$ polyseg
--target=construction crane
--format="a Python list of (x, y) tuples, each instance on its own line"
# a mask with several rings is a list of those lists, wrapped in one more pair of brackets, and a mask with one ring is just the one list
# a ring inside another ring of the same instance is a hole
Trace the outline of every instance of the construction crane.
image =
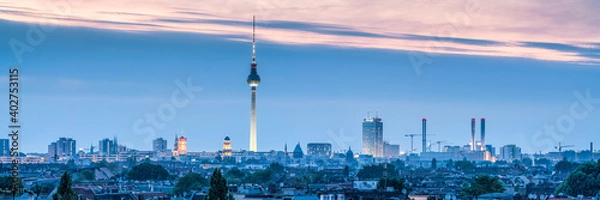
[(562, 154), (562, 149), (565, 148), (574, 147), (574, 145), (563, 145), (559, 142), (558, 146), (555, 146), (555, 149), (558, 149), (559, 153), (559, 159), (561, 160), (563, 159)]
[[(410, 137), (411, 141), (411, 150), (410, 148), (411, 153), (414, 153), (415, 149), (414, 148), (414, 138), (415, 136), (419, 137), (423, 134), (419, 134), (411, 133), (409, 134), (405, 134), (405, 137)], [(426, 134), (426, 136), (434, 136), (434, 134)]]

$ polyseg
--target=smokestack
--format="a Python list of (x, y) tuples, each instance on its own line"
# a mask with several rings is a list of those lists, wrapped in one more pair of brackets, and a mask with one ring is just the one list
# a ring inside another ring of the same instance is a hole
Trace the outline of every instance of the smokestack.
[(480, 122), (481, 130), (480, 132), (481, 136), (481, 150), (484, 151), (486, 150), (485, 135), (485, 118), (481, 118)]
[(477, 119), (473, 118), (471, 120), (471, 138), (472, 136), (471, 141), (472, 145), (471, 146), (471, 151), (475, 151), (476, 149), (476, 135), (475, 137), (476, 120)]
[(426, 132), (426, 123), (427, 119), (426, 118), (422, 118), (422, 152), (426, 152), (427, 147)]

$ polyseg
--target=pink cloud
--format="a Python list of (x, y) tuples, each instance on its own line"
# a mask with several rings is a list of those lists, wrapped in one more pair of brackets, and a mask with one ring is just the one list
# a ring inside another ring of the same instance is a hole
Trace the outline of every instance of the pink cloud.
[[(523, 46), (523, 42), (555, 43), (569, 45), (583, 49), (597, 49), (597, 47), (582, 44), (597, 43), (600, 39), (599, 15), (595, 14), (600, 3), (581, 1), (554, 1), (550, 2), (522, 1), (432, 1), (428, 0), (410, 1), (342, 1), (338, 2), (313, 0), (301, 1), (280, 1), (268, 0), (246, 1), (200, 1), (184, 0), (175, 2), (165, 1), (144, 1), (138, 0), (124, 1), (102, 0), (100, 1), (72, 1), (68, 4), (61, 3), (62, 9), (51, 2), (29, 1), (8, 2), (0, 1), (0, 10), (12, 12), (0, 12), (0, 19), (29, 23), (54, 22), (61, 26), (76, 26), (128, 31), (170, 31), (220, 35), (237, 35), (245, 37), (250, 35), (248, 24), (252, 15), (256, 15), (260, 26), (257, 35), (259, 42), (267, 41), (285, 44), (320, 44), (356, 48), (375, 48), (395, 50), (416, 51), (434, 54), (455, 54), (530, 58), (544, 60), (586, 63), (600, 63), (599, 58), (587, 57), (572, 51), (534, 46)], [(300, 27), (277, 27), (275, 22), (282, 23), (291, 22), (303, 25), (325, 25), (337, 28), (330, 30), (322, 28), (316, 31)], [(493, 44), (479, 44), (475, 42), (465, 42), (459, 39), (469, 39), (493, 42)], [(418, 35), (429, 39), (412, 39), (399, 36)]]

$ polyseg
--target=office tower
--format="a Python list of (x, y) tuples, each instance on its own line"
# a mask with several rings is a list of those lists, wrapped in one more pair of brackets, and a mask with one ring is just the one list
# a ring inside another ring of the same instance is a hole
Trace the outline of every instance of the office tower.
[(304, 154), (302, 149), (301, 148), (300, 143), (298, 143), (295, 147), (293, 153), (293, 158), (303, 158)]
[(57, 145), (56, 142), (53, 142), (48, 145), (48, 152), (47, 157), (51, 160), (57, 160), (59, 157), (57, 149)]
[(247, 78), (247, 82), (251, 89), (251, 105), (250, 128), (250, 141), (249, 150), (256, 152), (257, 150), (257, 139), (256, 116), (256, 89), (260, 82), (260, 77), (257, 73), (256, 53), (255, 30), (255, 20), (253, 15), (253, 26), (252, 57), (251, 70), (250, 74)]
[(362, 153), (371, 155), (374, 157), (383, 157), (383, 123), (381, 118), (367, 116), (367, 118), (364, 118), (362, 125), (363, 130), (362, 131)]
[(153, 139), (153, 143), (152, 150), (155, 152), (163, 152), (167, 150), (167, 140), (166, 140), (161, 137), (162, 138), (158, 138), (154, 140)]
[(426, 123), (427, 119), (426, 118), (422, 118), (422, 152), (426, 152), (427, 148), (426, 131)]
[(187, 155), (187, 138), (186, 138), (182, 135), (178, 137), (176, 134), (175, 139), (175, 143), (174, 145), (173, 156)]
[(328, 157), (328, 158), (332, 156), (332, 145), (329, 143), (308, 143), (307, 146), (307, 156), (318, 157)]
[(481, 135), (481, 151), (486, 151), (485, 134), (485, 124), (486, 120), (485, 118), (481, 118), (480, 121), (481, 131), (480, 129), (481, 133), (480, 133)]
[(67, 156), (75, 156), (76, 154), (76, 141), (71, 138), (59, 138), (59, 140), (57, 140), (56, 144), (58, 156), (62, 157)]
[(0, 156), (10, 156), (10, 152), (9, 143), (10, 145), (9, 139), (0, 139)]
[(106, 138), (99, 141), (99, 147), (98, 145), (99, 154), (102, 155), (114, 155), (117, 150), (115, 144), (114, 140), (111, 140), (107, 138)]
[(383, 146), (383, 156), (386, 157), (395, 157), (399, 156), (400, 149), (399, 151), (399, 145), (395, 144), (389, 144), (389, 141), (384, 141)]
[(228, 157), (232, 155), (232, 150), (230, 138), (227, 135), (224, 139), (223, 143), (222, 152), (222, 156), (224, 157)]
[(471, 151), (476, 151), (476, 146), (477, 146), (475, 133), (476, 131), (475, 132), (476, 124), (476, 120), (477, 119), (473, 118), (471, 120)]
[(500, 156), (502, 160), (506, 160), (508, 161), (518, 159), (520, 159), (521, 155), (521, 148), (513, 144), (509, 145), (506, 145), (502, 147), (501, 148), (501, 154)]
[(71, 138), (59, 138), (56, 142), (52, 142), (48, 147), (48, 158), (57, 159), (61, 158), (62, 157), (72, 157), (77, 155), (76, 148), (76, 141)]

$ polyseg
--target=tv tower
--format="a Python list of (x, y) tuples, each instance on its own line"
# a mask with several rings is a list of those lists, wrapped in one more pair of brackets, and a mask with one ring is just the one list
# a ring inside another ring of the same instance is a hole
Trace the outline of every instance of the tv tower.
[(256, 152), (257, 150), (257, 140), (256, 117), (256, 88), (260, 82), (260, 77), (257, 73), (256, 55), (255, 28), (255, 18), (253, 15), (253, 24), (252, 47), (252, 58), (250, 75), (248, 76), (247, 81), (248, 84), (251, 88), (251, 103), (250, 126), (250, 146), (249, 150)]

